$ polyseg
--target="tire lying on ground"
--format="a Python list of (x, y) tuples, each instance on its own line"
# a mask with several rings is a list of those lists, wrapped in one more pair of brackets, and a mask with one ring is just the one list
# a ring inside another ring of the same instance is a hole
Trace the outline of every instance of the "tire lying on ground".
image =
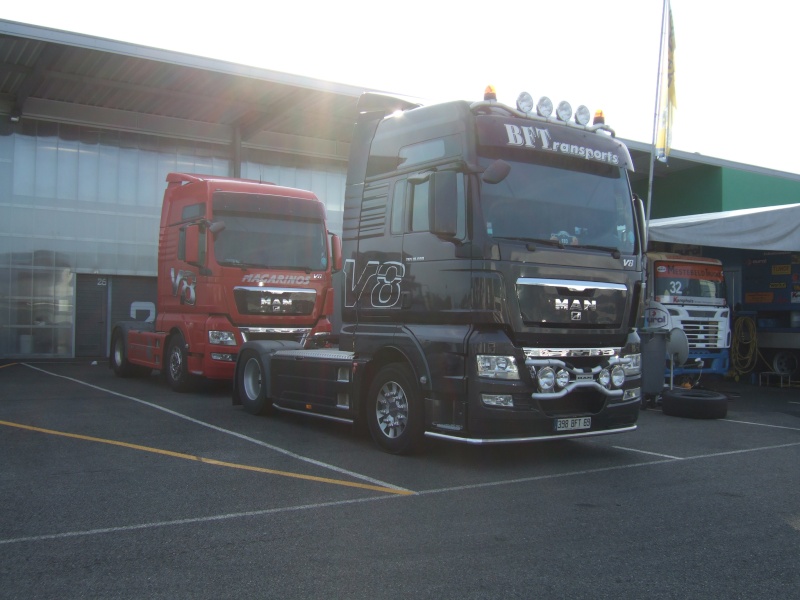
[(710, 419), (723, 418), (727, 415), (728, 399), (726, 395), (709, 390), (676, 388), (678, 389), (665, 389), (662, 394), (662, 411), (664, 415), (701, 419)]

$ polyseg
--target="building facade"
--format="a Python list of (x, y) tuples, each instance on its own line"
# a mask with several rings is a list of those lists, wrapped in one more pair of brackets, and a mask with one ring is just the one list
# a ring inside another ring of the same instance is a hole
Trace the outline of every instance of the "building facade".
[[(341, 234), (347, 155), (357, 99), (364, 89), (0, 20), (0, 358), (106, 357), (111, 326), (118, 319), (154, 319), (159, 219), (166, 175), (174, 171), (254, 179), (313, 191), (326, 205), (330, 231)], [(636, 167), (633, 190), (646, 197), (649, 169), (654, 167), (653, 217), (660, 217), (799, 202), (800, 178), (673, 151), (669, 166), (652, 163), (648, 146), (631, 143), (631, 153)]]

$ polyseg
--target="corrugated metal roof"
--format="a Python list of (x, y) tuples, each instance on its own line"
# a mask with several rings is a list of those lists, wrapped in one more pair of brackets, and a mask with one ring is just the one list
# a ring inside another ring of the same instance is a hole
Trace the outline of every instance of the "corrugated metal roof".
[[(242, 145), (339, 161), (346, 161), (357, 99), (366, 89), (181, 53), (0, 19), (0, 115), (17, 110), (25, 117), (224, 144), (231, 144), (238, 130)], [(668, 164), (654, 163), (655, 178), (706, 165), (747, 170), (796, 180), (799, 176), (673, 150)], [(652, 160), (648, 144), (625, 140), (635, 164), (634, 182), (647, 180)]]
[(356, 102), (363, 89), (173, 52), (8, 21), (0, 20), (0, 112), (8, 114), (15, 110), (30, 118), (68, 122), (230, 144), (238, 127), (243, 144), (345, 160), (355, 115)]

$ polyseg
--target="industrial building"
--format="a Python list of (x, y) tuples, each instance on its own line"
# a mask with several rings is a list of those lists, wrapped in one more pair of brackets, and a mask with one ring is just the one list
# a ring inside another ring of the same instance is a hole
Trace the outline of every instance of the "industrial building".
[[(166, 174), (175, 171), (248, 178), (312, 190), (326, 205), (330, 230), (340, 234), (349, 141), (361, 88), (52, 29), (0, 20), (0, 358), (107, 356), (110, 327), (116, 320), (151, 318), (154, 309), (158, 227)], [(793, 204), (800, 201), (800, 176), (674, 151), (667, 165), (655, 164), (652, 217), (659, 218)], [(645, 198), (652, 163), (649, 145), (632, 141), (627, 142), (635, 163), (634, 190)], [(735, 282), (743, 257), (730, 250), (723, 252)], [(733, 286), (731, 302), (740, 301)], [(800, 251), (800, 244), (783, 250)], [(486, 82), (475, 82), (480, 91)]]

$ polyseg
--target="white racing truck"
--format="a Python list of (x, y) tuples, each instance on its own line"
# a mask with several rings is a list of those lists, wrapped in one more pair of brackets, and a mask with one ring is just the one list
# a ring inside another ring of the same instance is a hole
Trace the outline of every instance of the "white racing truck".
[[(724, 375), (729, 371), (731, 338), (730, 311), (726, 298), (722, 263), (717, 259), (660, 252), (649, 252), (647, 256), (648, 272), (648, 299), (662, 305), (669, 314), (670, 321), (666, 329), (681, 328), (688, 339), (689, 355), (685, 364), (675, 367), (674, 376), (699, 376), (701, 371), (706, 374)], [(668, 367), (665, 376), (670, 376)]]

